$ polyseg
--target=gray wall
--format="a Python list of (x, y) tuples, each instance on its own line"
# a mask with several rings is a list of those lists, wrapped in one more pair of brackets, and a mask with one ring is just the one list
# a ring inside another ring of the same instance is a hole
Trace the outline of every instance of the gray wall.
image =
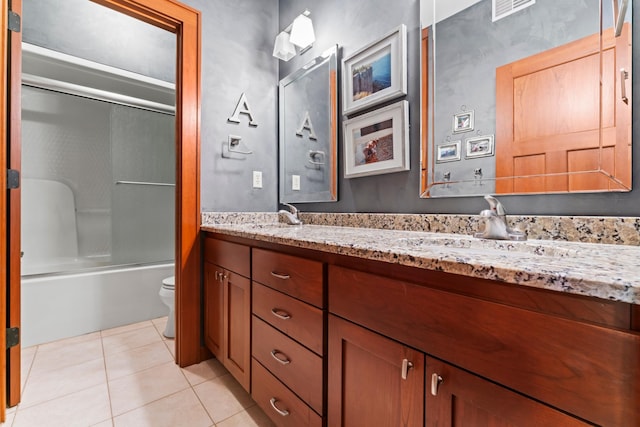
[[(278, 30), (278, 0), (251, 0), (239, 2), (220, 0), (182, 0), (202, 12), (202, 72), (201, 205), (203, 211), (275, 211), (277, 206), (277, 96), (278, 68), (277, 60), (271, 56), (273, 39)], [(23, 0), (24, 41), (58, 51), (173, 82), (175, 73), (175, 35), (111, 11), (88, 0)], [(254, 154), (230, 159), (222, 157), (223, 146), (229, 134), (242, 136), (246, 148), (253, 150)], [(246, 115), (241, 115), (241, 124), (227, 123), (244, 91), (258, 127), (249, 127)], [(263, 189), (252, 189), (252, 173), (255, 169), (263, 172)]]
[[(319, 0), (280, 0), (280, 20), (283, 28), (299, 13), (306, 8), (311, 9), (317, 40), (312, 51), (280, 65), (280, 78), (285, 76), (330, 44), (335, 43), (342, 47), (342, 57), (346, 56), (401, 23), (407, 24), (409, 61), (408, 76), (409, 94), (406, 98), (410, 104), (411, 171), (399, 173), (346, 180), (342, 178), (343, 162), (339, 161), (339, 201), (335, 203), (317, 203), (300, 205), (302, 211), (327, 212), (389, 212), (412, 213), (447, 213), (474, 214), (486, 208), (486, 202), (480, 197), (422, 199), (418, 197), (420, 180), (419, 137), (419, 6), (418, 1), (406, 0), (400, 2), (393, 0), (382, 0), (368, 1), (365, 8), (363, 2), (355, 0)], [(640, 216), (640, 167), (637, 160), (633, 177), (633, 191), (626, 193), (603, 193), (508, 196), (500, 197), (509, 214)], [(634, 68), (640, 67), (640, 25), (636, 24), (634, 28)], [(634, 107), (633, 128), (633, 139), (640, 142), (640, 112)], [(633, 90), (634, 103), (640, 101), (640, 85), (635, 84)], [(640, 145), (636, 142), (633, 149), (633, 158), (638, 159), (640, 155)], [(636, 22), (640, 22), (640, 8), (635, 7), (633, 13)], [(342, 135), (338, 140), (342, 148)]]

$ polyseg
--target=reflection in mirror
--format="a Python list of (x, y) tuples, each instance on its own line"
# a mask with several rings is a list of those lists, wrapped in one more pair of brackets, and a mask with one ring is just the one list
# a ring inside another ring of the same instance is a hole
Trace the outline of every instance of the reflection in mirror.
[(296, 71), (281, 80), (279, 86), (279, 98), (280, 202), (294, 203), (332, 201), (337, 201), (337, 46), (334, 46)]
[(568, 0), (560, 2), (549, 0), (520, 2), (521, 6), (503, 13), (493, 10), (493, 0), (468, 0), (446, 1), (421, 0), (423, 28), (422, 176), (421, 197), (458, 196), (489, 194), (613, 191), (629, 191), (631, 184), (631, 3), (627, 0), (600, 1)]

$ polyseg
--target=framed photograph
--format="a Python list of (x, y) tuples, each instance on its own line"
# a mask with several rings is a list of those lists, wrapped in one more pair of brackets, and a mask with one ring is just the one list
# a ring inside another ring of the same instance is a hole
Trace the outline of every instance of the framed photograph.
[(494, 135), (486, 135), (467, 139), (465, 142), (466, 144), (466, 158), (473, 158), (490, 156), (494, 156)]
[(453, 133), (458, 133), (470, 131), (474, 129), (474, 111), (473, 110), (455, 114), (453, 117)]
[(444, 144), (436, 146), (436, 163), (441, 163), (448, 162), (457, 161), (461, 160), (461, 141), (455, 141)]
[(408, 110), (408, 101), (402, 101), (343, 122), (344, 140), (345, 178), (351, 178), (363, 176), (405, 171), (410, 170), (409, 151)]
[(406, 25), (401, 25), (380, 39), (360, 49), (342, 60), (343, 102), (343, 113), (347, 115), (363, 109), (407, 94), (407, 46)]

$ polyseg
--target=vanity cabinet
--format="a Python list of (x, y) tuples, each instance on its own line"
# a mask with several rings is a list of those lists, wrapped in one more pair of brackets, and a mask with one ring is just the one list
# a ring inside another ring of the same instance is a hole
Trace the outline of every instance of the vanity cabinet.
[[(572, 309), (593, 302), (580, 298), (577, 305), (565, 300), (567, 311), (563, 316), (543, 312), (543, 304), (528, 309), (448, 291), (433, 279), (445, 276), (424, 271), (422, 280), (412, 282), (330, 264), (328, 274), (329, 342), (328, 351), (329, 426), (354, 426), (361, 417), (374, 416), (375, 425), (401, 426), (425, 425), (430, 426), (457, 425), (587, 425), (582, 420), (599, 425), (634, 426), (640, 421), (637, 406), (640, 395), (638, 360), (640, 356), (640, 337), (637, 333), (568, 318)], [(461, 282), (473, 287), (492, 286), (493, 282), (459, 278)], [(418, 384), (411, 394), (404, 389), (411, 381), (419, 381), (414, 376), (422, 376), (425, 388)], [(388, 405), (382, 405), (378, 395), (387, 397)], [(446, 280), (456, 281), (456, 276), (448, 275)]]
[(253, 283), (252, 350), (253, 375), (252, 380), (252, 397), (277, 426), (322, 426), (325, 406), (324, 379), (324, 332), (325, 328), (323, 263), (317, 261), (266, 250), (254, 248), (252, 264)]
[(204, 238), (204, 287), (203, 291), (204, 307), (204, 340), (206, 346), (244, 388), (249, 392), (250, 380), (250, 333), (251, 301), (250, 272), (250, 247), (238, 244), (211, 238)]

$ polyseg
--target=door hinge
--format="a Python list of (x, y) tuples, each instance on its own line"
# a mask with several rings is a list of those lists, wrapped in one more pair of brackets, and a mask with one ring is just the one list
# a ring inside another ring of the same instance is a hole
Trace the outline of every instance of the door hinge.
[(10, 189), (16, 189), (20, 187), (20, 173), (18, 170), (12, 169), (8, 169), (7, 172), (7, 188)]
[(21, 30), (21, 19), (20, 15), (15, 12), (9, 10), (8, 15), (8, 29), (11, 31), (19, 33)]
[(18, 327), (12, 327), (6, 329), (6, 348), (8, 349), (18, 345), (20, 341), (20, 331)]

